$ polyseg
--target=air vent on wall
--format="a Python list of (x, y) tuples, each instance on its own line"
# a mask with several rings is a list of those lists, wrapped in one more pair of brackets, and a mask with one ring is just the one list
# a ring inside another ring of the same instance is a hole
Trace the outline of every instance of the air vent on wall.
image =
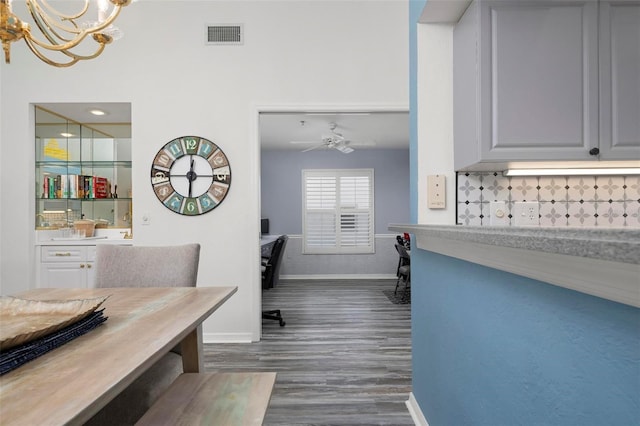
[(234, 45), (239, 45), (243, 44), (243, 24), (207, 24), (205, 28), (206, 30), (206, 39), (205, 44), (220, 45), (222, 44), (227, 45), (231, 44)]

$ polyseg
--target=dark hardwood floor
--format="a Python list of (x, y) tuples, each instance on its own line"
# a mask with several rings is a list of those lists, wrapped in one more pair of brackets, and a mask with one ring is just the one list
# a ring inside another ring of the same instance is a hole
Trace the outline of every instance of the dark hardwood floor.
[(293, 281), (283, 281), (275, 288), (263, 292), (263, 309), (282, 309), (286, 326), (280, 327), (277, 321), (263, 320), (263, 337), (260, 342), (249, 344), (205, 344), (205, 370), (210, 371), (274, 371), (278, 373), (275, 387), (264, 425), (414, 425), (405, 403), (411, 390), (411, 354), (410, 305), (392, 304), (381, 291), (395, 288), (395, 280)]

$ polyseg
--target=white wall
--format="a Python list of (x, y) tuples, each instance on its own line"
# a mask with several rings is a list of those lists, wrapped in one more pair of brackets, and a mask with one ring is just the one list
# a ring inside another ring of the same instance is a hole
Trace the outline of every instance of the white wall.
[[(196, 1), (135, 2), (124, 10), (117, 24), (126, 33), (124, 38), (106, 49), (100, 58), (62, 70), (40, 63), (20, 42), (12, 47), (12, 64), (1, 64), (1, 128), (0, 132), (2, 184), (1, 198), (1, 294), (7, 294), (34, 287), (34, 149), (30, 104), (41, 102), (132, 102), (133, 217), (135, 245), (151, 245), (199, 242), (202, 246), (198, 286), (238, 285), (239, 290), (205, 325), (205, 340), (256, 340), (260, 329), (260, 285), (257, 264), (259, 257), (259, 161), (257, 112), (261, 105), (364, 105), (371, 104), (407, 106), (408, 102), (408, 9), (405, 1)], [(153, 156), (169, 139), (188, 134), (201, 135), (221, 145), (230, 161), (234, 178), (230, 192), (222, 205), (201, 217), (183, 217), (170, 211), (160, 204), (150, 188), (149, 173)], [(244, 46), (204, 46), (204, 23), (244, 23), (245, 42)], [(143, 213), (151, 218), (149, 227), (141, 225)], [(21, 8), (14, 1), (14, 11)]]
[[(455, 178), (453, 161), (453, 24), (418, 24), (417, 30), (418, 68), (418, 177), (418, 224), (455, 224), (456, 195)], [(433, 174), (446, 175), (446, 209), (427, 209), (427, 176)]]

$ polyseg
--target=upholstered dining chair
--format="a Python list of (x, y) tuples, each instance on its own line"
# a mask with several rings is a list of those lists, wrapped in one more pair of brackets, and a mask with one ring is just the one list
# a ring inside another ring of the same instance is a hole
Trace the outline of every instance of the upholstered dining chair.
[[(95, 275), (95, 286), (99, 288), (120, 287), (196, 287), (200, 249), (200, 244), (191, 244), (172, 246), (128, 246), (103, 244), (96, 246)], [(182, 359), (178, 345), (151, 367), (85, 424), (90, 425), (133, 425), (147, 411), (160, 395), (183, 371)]]

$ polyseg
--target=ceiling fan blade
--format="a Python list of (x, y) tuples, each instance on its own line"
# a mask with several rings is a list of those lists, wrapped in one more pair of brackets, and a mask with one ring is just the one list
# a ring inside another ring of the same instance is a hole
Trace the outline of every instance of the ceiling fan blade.
[(301, 151), (302, 153), (307, 152), (326, 146), (323, 144), (319, 144), (321, 145), (312, 146), (314, 147), (307, 148)]
[(293, 144), (317, 144), (320, 142), (317, 140), (313, 140), (315, 141), (291, 141), (288, 143)]
[(372, 141), (344, 141), (346, 142), (351, 146), (376, 146), (376, 142)]

